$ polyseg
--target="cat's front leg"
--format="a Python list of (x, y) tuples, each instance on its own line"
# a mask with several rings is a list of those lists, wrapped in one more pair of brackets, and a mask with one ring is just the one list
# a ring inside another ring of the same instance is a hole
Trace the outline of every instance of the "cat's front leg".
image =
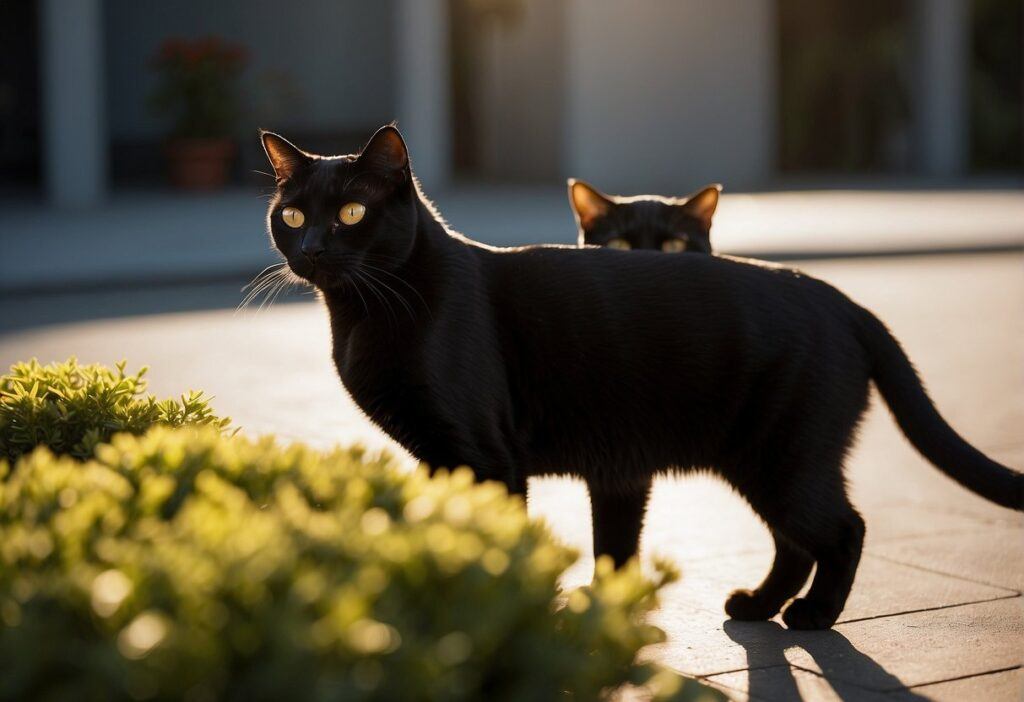
[(490, 451), (491, 455), (486, 455), (481, 451), (475, 451), (472, 458), (458, 462), (458, 464), (471, 466), (476, 482), (496, 481), (502, 483), (506, 488), (509, 495), (522, 497), (525, 503), (527, 495), (527, 473), (517, 468), (518, 463), (509, 456), (503, 455), (497, 458)]
[(774, 529), (772, 533), (776, 551), (775, 559), (769, 573), (759, 587), (753, 590), (736, 590), (730, 596), (725, 605), (725, 610), (730, 618), (745, 621), (762, 621), (770, 619), (776, 615), (790, 598), (795, 597), (806, 582), (814, 564), (813, 558)]
[(652, 481), (648, 479), (645, 483), (627, 488), (619, 487), (609, 488), (587, 480), (587, 484), (592, 508), (593, 544), (595, 559), (602, 555), (608, 555), (612, 557), (615, 567), (620, 568), (638, 553), (640, 536)]

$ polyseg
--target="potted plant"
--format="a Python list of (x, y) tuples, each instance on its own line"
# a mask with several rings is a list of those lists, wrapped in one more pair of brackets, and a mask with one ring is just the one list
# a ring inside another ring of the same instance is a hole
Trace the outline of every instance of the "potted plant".
[(160, 114), (173, 120), (173, 130), (166, 149), (172, 182), (180, 188), (210, 190), (223, 186), (227, 179), (229, 168), (236, 151), (236, 145), (232, 138), (240, 110), (239, 80), (246, 61), (246, 53), (243, 47), (233, 45), (218, 37), (208, 37), (195, 40), (172, 38), (163, 43), (154, 59), (153, 65), (160, 78), (152, 97), (152, 105)]

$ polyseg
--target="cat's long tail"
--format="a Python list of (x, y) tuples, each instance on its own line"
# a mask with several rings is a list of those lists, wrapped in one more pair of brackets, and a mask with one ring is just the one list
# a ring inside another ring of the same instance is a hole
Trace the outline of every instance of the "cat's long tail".
[(915, 369), (899, 343), (880, 320), (867, 310), (860, 309), (862, 322), (859, 326), (861, 342), (869, 353), (872, 376), (900, 428), (915, 448), (934, 465), (963, 486), (997, 504), (1024, 512), (1024, 475), (990, 459), (962, 438), (941, 416), (925, 390)]

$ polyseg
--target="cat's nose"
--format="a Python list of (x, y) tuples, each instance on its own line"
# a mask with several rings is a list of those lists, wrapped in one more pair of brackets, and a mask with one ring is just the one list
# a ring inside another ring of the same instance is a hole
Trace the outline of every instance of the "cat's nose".
[(322, 244), (318, 242), (312, 242), (308, 243), (304, 242), (301, 247), (302, 254), (311, 262), (315, 262), (323, 252), (324, 248)]
[(314, 263), (323, 253), (325, 249), (325, 243), (326, 231), (324, 227), (314, 225), (307, 228), (303, 235), (300, 248), (301, 252), (310, 262)]

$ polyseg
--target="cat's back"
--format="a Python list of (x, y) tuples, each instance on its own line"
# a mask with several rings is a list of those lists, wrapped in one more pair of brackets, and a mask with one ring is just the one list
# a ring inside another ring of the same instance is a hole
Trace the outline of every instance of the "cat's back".
[(793, 269), (765, 262), (695, 253), (666, 254), (661, 252), (543, 246), (487, 253), (485, 263), (488, 294), (503, 340), (540, 357), (557, 348), (569, 356), (656, 357), (663, 353), (688, 355), (718, 353), (727, 348), (733, 362), (768, 363), (784, 355), (798, 357), (826, 343), (835, 349), (856, 344), (851, 320), (857, 307), (830, 285)]
[(734, 306), (752, 309), (813, 302), (812, 297), (833, 300), (839, 293), (825, 283), (793, 269), (768, 262), (698, 253), (668, 254), (647, 250), (628, 251), (591, 247), (536, 246), (505, 250), (488, 251), (484, 257), (493, 292), (505, 303), (539, 309), (564, 309), (573, 312), (583, 308), (591, 311), (643, 315), (645, 310), (673, 309), (683, 312), (713, 308), (725, 314)]

